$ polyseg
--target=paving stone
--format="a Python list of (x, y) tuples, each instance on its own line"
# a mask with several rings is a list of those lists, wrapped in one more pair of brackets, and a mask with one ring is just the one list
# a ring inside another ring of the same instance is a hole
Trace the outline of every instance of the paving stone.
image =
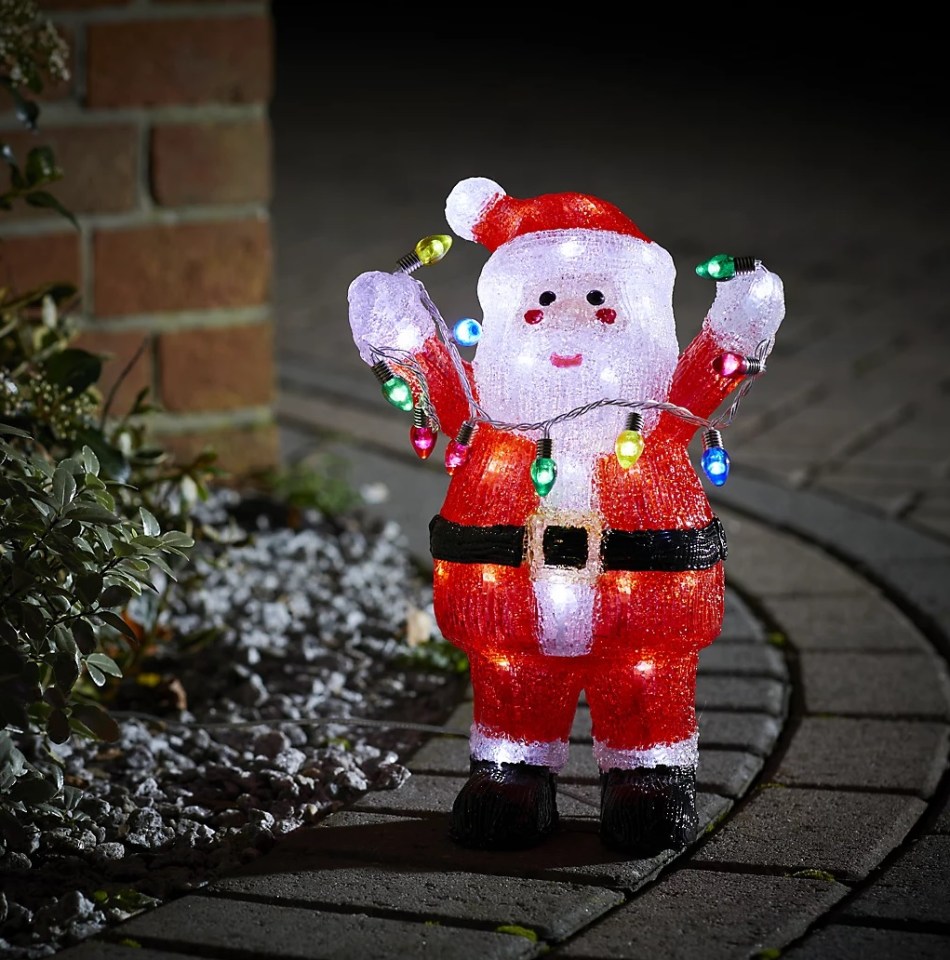
[(465, 738), (436, 736), (431, 739), (415, 752), (407, 764), (413, 773), (446, 774), (463, 776), (468, 773), (470, 765), (469, 743)]
[(864, 579), (820, 549), (752, 521), (730, 514), (727, 519), (720, 510), (729, 543), (729, 556), (725, 562), (726, 582), (740, 587), (743, 592), (757, 597), (778, 596), (860, 596), (869, 594), (870, 589)]
[(794, 872), (802, 870), (821, 870), (846, 880), (861, 879), (877, 866), (892, 849), (899, 845), (926, 808), (918, 798), (896, 795), (773, 787), (759, 791), (738, 814), (727, 822), (693, 855), (696, 861), (726, 864), (751, 864), (760, 867), (785, 869)]
[(807, 602), (801, 599), (767, 598), (765, 606), (796, 649), (820, 651), (924, 651), (930, 649), (930, 645), (918, 629), (896, 607), (879, 596), (870, 595), (861, 598), (825, 597), (809, 597)]
[(799, 945), (782, 954), (782, 960), (946, 960), (948, 953), (948, 941), (946, 936), (889, 929), (833, 924), (809, 936)]
[(472, 873), (463, 871), (427, 871), (391, 864), (340, 862), (327, 867), (288, 872), (262, 873), (259, 861), (242, 876), (233, 876), (210, 885), (209, 892), (245, 895), (298, 906), (315, 906), (331, 910), (336, 906), (376, 914), (385, 911), (401, 912), (440, 922), (466, 921), (492, 929), (503, 924), (514, 924), (532, 929), (543, 939), (562, 940), (625, 900), (621, 893), (601, 887), (573, 883)]
[(744, 710), (767, 713), (777, 716), (785, 714), (788, 692), (788, 687), (783, 683), (769, 678), (716, 676), (699, 676), (696, 682), (696, 708), (698, 712), (708, 709), (726, 709), (740, 711)]
[[(896, 521), (879, 517), (850, 505), (844, 500), (801, 489), (783, 489), (767, 478), (753, 476), (753, 471), (747, 470), (730, 477), (730, 482), (710, 497), (725, 525), (730, 507), (753, 515), (775, 528), (786, 528), (837, 551), (846, 551), (864, 566), (875, 571), (877, 563), (909, 558), (913, 560), (946, 558), (950, 549), (947, 544), (922, 534)], [(734, 531), (730, 541), (730, 562), (734, 553), (738, 555), (741, 532)], [(763, 540), (762, 528), (758, 527), (758, 539)], [(731, 524), (725, 528), (730, 534)], [(760, 554), (765, 559), (767, 550)]]
[(928, 722), (827, 717), (803, 717), (773, 777), (776, 782), (792, 786), (866, 788), (915, 791), (926, 798), (932, 794), (946, 766), (950, 726)]
[(898, 559), (888, 556), (880, 561), (880, 569), (890, 585), (903, 593), (910, 599), (921, 614), (945, 633), (947, 624), (950, 620), (950, 592), (946, 589), (950, 580), (950, 545), (944, 557), (923, 559), (917, 557)]
[(780, 650), (772, 645), (760, 644), (738, 644), (724, 643), (721, 638), (702, 650), (699, 657), (699, 675), (725, 674), (735, 676), (749, 676), (768, 677), (779, 680), (786, 680), (788, 673), (784, 658)]
[[(640, 887), (679, 855), (669, 851), (648, 860), (634, 860), (603, 846), (598, 836), (597, 818), (562, 818), (560, 829), (541, 845), (524, 851), (487, 851), (463, 849), (450, 841), (448, 834), (448, 815), (423, 816), (391, 815), (352, 809), (338, 812), (316, 828), (296, 831), (282, 839), (274, 850), (256, 862), (257, 868), (271, 872), (309, 869), (316, 861), (325, 866), (330, 858), (353, 859), (354, 851), (372, 851), (373, 862), (396, 863), (400, 868), (487, 873), (499, 876), (525, 877), (603, 885), (630, 892)], [(701, 792), (696, 797), (701, 833), (711, 826), (720, 823), (732, 807), (731, 799)]]
[(713, 748), (741, 748), (765, 757), (771, 753), (782, 730), (782, 723), (780, 718), (765, 713), (743, 712), (739, 713), (726, 710), (713, 710), (705, 709), (698, 713), (700, 749), (706, 746)]
[(950, 926), (950, 836), (925, 836), (918, 839), (865, 890), (846, 906), (844, 912), (846, 916), (913, 923), (943, 924)]
[(57, 952), (55, 956), (64, 960), (202, 960), (198, 956), (174, 951), (167, 951), (159, 948), (133, 947), (97, 939), (89, 939), (77, 945)]
[(886, 656), (844, 652), (804, 652), (798, 657), (806, 711), (814, 713), (946, 718), (950, 715), (950, 696), (945, 667), (932, 655), (895, 653)]
[(762, 769), (763, 761), (760, 757), (739, 751), (718, 750), (701, 748), (697, 776), (698, 788), (735, 799), (746, 793)]
[(625, 907), (575, 938), (555, 955), (567, 958), (661, 958), (665, 960), (728, 960), (755, 955), (760, 950), (779, 949), (796, 938), (848, 892), (840, 883), (811, 879), (740, 874), (686, 868), (661, 879)]
[(191, 895), (130, 919), (120, 929), (123, 935), (157, 944), (200, 947), (203, 952), (230, 950), (263, 958), (289, 958), (339, 960), (363, 960), (368, 957), (425, 956), (466, 960), (474, 956), (490, 958), (535, 957), (543, 946), (519, 936), (425, 923), (423, 917), (414, 922), (379, 918), (353, 913), (342, 914), (244, 901), (238, 904), (229, 899)]
[(746, 602), (733, 589), (727, 589), (725, 593), (724, 613), (723, 624), (718, 642), (741, 643), (759, 643), (765, 640), (766, 631), (759, 619), (751, 610)]

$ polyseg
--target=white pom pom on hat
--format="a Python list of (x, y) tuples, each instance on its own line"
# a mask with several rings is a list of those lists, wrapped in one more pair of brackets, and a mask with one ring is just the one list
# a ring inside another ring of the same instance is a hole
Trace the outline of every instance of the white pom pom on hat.
[(474, 229), (484, 218), (489, 209), (501, 198), (506, 195), (505, 190), (496, 182), (488, 178), (475, 177), (462, 180), (453, 188), (446, 201), (445, 213), (447, 222), (453, 231), (461, 238), (477, 242)]

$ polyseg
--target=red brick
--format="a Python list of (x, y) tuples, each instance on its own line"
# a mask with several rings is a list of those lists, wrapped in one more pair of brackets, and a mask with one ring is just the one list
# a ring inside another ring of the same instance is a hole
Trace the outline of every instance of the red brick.
[(278, 431), (275, 425), (268, 424), (252, 427), (233, 427), (195, 433), (179, 434), (156, 434), (156, 442), (173, 456), (178, 464), (188, 463), (206, 450), (213, 450), (217, 455), (215, 466), (231, 474), (223, 480), (234, 481), (242, 477), (277, 466), (280, 460)]
[[(137, 205), (138, 132), (130, 123), (98, 126), (44, 127), (37, 133), (22, 131), (4, 133), (3, 139), (10, 144), (22, 167), (30, 148), (37, 146), (50, 146), (64, 177), (47, 188), (73, 214), (122, 212), (133, 208)], [(17, 218), (56, 217), (60, 214), (45, 209), (33, 208), (19, 201), (7, 216)]]
[(193, 329), (161, 334), (158, 341), (158, 362), (161, 404), (163, 408), (172, 412), (224, 410), (271, 404), (274, 396), (274, 370), (272, 329), (270, 323), (239, 326)]
[(87, 104), (92, 107), (152, 106), (173, 104), (261, 102), (269, 100), (272, 87), (272, 24), (268, 17), (227, 18), (138, 21), (89, 24), (87, 39)]
[(151, 155), (152, 191), (156, 202), (162, 206), (269, 201), (271, 193), (271, 144), (269, 123), (264, 119), (245, 122), (166, 124), (155, 126), (152, 134)]
[[(122, 416), (130, 411), (137, 395), (144, 388), (149, 388), (148, 399), (154, 402), (152, 376), (152, 335), (142, 331), (113, 332), (95, 329), (81, 331), (74, 342), (75, 346), (93, 353), (104, 355), (103, 370), (98, 385), (104, 403), (108, 401), (110, 392), (118, 382), (109, 410), (110, 415)], [(140, 348), (142, 353), (132, 362)]]
[(269, 298), (271, 263), (269, 223), (260, 219), (210, 223), (148, 226), (97, 232), (94, 238), (95, 313), (99, 317), (153, 312), (224, 308), (264, 304)]
[(79, 240), (77, 232), (68, 232), (34, 236), (0, 237), (0, 286), (16, 293), (25, 293), (47, 283), (56, 282), (70, 283), (78, 287), (81, 273)]

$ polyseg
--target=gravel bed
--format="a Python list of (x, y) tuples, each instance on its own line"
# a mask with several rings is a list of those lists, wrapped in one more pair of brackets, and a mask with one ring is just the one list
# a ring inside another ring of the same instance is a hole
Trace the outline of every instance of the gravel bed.
[[(197, 887), (267, 851), (282, 834), (317, 821), (369, 791), (395, 788), (410, 775), (401, 761), (426, 735), (411, 726), (442, 723), (461, 694), (465, 674), (445, 669), (437, 658), (445, 641), (422, 642), (434, 628), (428, 580), (415, 567), (399, 527), (354, 516), (335, 521), (310, 513), (292, 528), (281, 526), (247, 499), (222, 490), (202, 510), (220, 542), (201, 541), (160, 619), (169, 637), (164, 656), (148, 665), (147, 683), (124, 681), (114, 708), (122, 734), (116, 743), (96, 743), (75, 738), (56, 749), (65, 760), (66, 781), (84, 789), (76, 817), (66, 822), (49, 817), (0, 818), (0, 957), (33, 958), (49, 955), (170, 898)], [(347, 718), (411, 723), (407, 727), (346, 723)], [(38, 739), (18, 743), (26, 755), (38, 756)], [(174, 653), (182, 637), (196, 641), (187, 653)]]

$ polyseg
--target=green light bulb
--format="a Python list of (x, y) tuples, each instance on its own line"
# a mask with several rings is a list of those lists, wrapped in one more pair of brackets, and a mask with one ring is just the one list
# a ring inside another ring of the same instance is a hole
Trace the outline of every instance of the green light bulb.
[(557, 474), (557, 468), (554, 459), (550, 457), (538, 457), (531, 465), (530, 474), (535, 489), (538, 495), (542, 497), (546, 496), (554, 486)]
[(414, 405), (413, 395), (408, 384), (402, 377), (393, 376), (382, 383), (382, 391), (387, 400), (394, 406), (404, 411), (408, 412), (412, 410)]
[(644, 450), (644, 439), (639, 431), (626, 429), (618, 435), (615, 445), (615, 451), (618, 462), (623, 469), (629, 469), (636, 464)]
[(736, 275), (736, 258), (726, 254), (718, 254), (699, 264), (695, 269), (698, 276), (705, 279), (711, 279), (717, 281), (723, 281), (731, 279)]

